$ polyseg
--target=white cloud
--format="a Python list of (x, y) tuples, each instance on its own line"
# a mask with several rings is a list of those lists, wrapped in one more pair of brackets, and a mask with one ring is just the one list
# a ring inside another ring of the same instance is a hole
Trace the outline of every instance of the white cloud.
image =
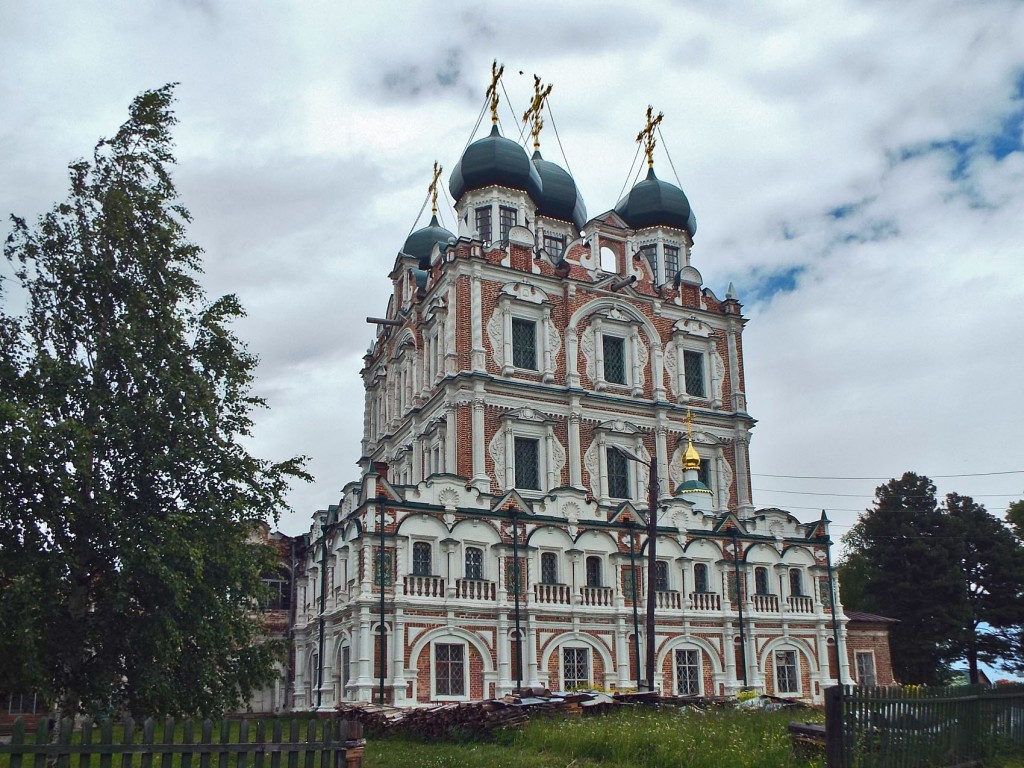
[[(492, 58), (504, 59), (512, 109), (501, 107), (502, 128), (512, 136), (536, 73), (556, 86), (551, 99), (559, 137), (592, 216), (614, 206), (626, 178), (647, 103), (667, 113), (662, 133), (699, 221), (694, 263), (720, 296), (731, 279), (747, 294), (745, 345), (750, 410), (760, 421), (751, 450), (757, 503), (791, 508), (805, 518), (824, 505), (843, 526), (869, 501), (876, 481), (805, 481), (757, 476), (768, 474), (889, 477), (910, 469), (938, 475), (1024, 469), (1018, 442), (1024, 286), (1019, 214), (1024, 208), (1024, 151), (997, 160), (986, 153), (986, 140), (1022, 109), (1024, 7), (1015, 2), (730, 2), (697, 8), (665, 0), (633, 12), (619, 3), (431, 4), (260, 4), (140, 2), (118, 7), (97, 1), (1, 5), (0, 136), (0, 212), (34, 216), (65, 196), (67, 161), (89, 154), (95, 140), (116, 130), (133, 95), (178, 80), (178, 183), (195, 220), (191, 234), (205, 249), (209, 293), (238, 292), (250, 314), (238, 329), (262, 359), (257, 387), (272, 409), (259, 415), (254, 445), (267, 458), (310, 453), (318, 482), (292, 494), (298, 512), (282, 524), (291, 533), (305, 529), (309, 511), (336, 501), (341, 487), (355, 476), (362, 422), (361, 356), (373, 333), (364, 316), (383, 313), (389, 291), (387, 273), (422, 203), (432, 161), (454, 167), (480, 108)], [(977, 493), (994, 510), (1024, 491), (1024, 475), (940, 480), (940, 489)], [(547, 160), (563, 162), (550, 121), (541, 147)], [(770, 298), (754, 300), (786, 273), (796, 277)], [(962, 155), (936, 146), (954, 140), (974, 145)], [(777, 490), (852, 493), (854, 497), (782, 494)], [(660, 153), (658, 175), (674, 177)], [(949, 178), (961, 160), (962, 178)]]

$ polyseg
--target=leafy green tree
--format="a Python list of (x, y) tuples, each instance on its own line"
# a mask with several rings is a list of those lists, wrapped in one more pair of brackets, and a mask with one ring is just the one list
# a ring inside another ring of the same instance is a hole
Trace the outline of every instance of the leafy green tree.
[(1024, 622), (1024, 602), (1021, 591), (1024, 580), (1024, 551), (1008, 527), (971, 498), (952, 493), (947, 495), (944, 506), (956, 532), (957, 559), (965, 585), (967, 614), (959, 637), (950, 646), (968, 665), (970, 683), (979, 682), (978, 661), (1003, 666), (1014, 656), (1012, 636), (1014, 629)]
[(228, 327), (243, 311), (234, 295), (207, 302), (198, 281), (201, 249), (186, 239), (187, 211), (178, 202), (171, 176), (172, 85), (136, 97), (128, 120), (111, 139), (98, 142), (91, 161), (70, 164), (70, 195), (32, 226), (16, 216), (4, 247), (26, 309), (0, 313), (0, 688), (41, 692), (62, 714), (118, 710), (141, 714), (215, 713), (238, 705), (269, 677), (280, 648), (264, 640), (256, 606), (271, 555), (254, 534), (256, 521), (277, 519), (290, 480), (304, 477), (302, 458), (273, 463), (253, 457), (239, 441), (251, 431), (250, 411), (263, 403), (249, 393), (256, 361)]
[(1018, 500), (1009, 504), (1006, 514), (1006, 519), (1018, 539), (1024, 540), (1024, 500)]
[[(840, 580), (852, 577), (842, 593), (844, 605), (899, 619), (890, 632), (894, 673), (901, 682), (933, 684), (943, 681), (949, 663), (959, 655), (954, 643), (960, 640), (967, 610), (967, 593), (957, 558), (957, 533), (950, 519), (937, 505), (934, 486), (928, 478), (909, 472), (876, 489), (874, 508), (866, 512), (843, 539), (848, 551), (841, 565)], [(861, 585), (859, 594), (846, 588)]]

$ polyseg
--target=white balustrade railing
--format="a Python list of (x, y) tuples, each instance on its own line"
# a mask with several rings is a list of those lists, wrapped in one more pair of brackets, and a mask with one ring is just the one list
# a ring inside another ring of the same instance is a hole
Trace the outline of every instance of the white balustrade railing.
[(613, 603), (613, 596), (612, 589), (608, 587), (595, 587), (585, 586), (581, 588), (581, 604), (589, 606), (611, 606)]
[(751, 596), (752, 598), (753, 610), (761, 612), (770, 612), (777, 613), (779, 610), (779, 605), (778, 596), (773, 594), (755, 594)]
[(463, 599), (478, 600), (495, 600), (496, 592), (495, 583), (491, 581), (464, 578), (456, 580), (456, 597)]
[(406, 596), (437, 598), (443, 598), (445, 595), (445, 582), (444, 578), (437, 576), (423, 576), (409, 575), (404, 578), (405, 586), (405, 592)]
[(534, 593), (536, 602), (542, 604), (569, 604), (571, 601), (571, 591), (569, 586), (562, 584), (556, 584), (538, 583), (534, 585)]
[(682, 601), (681, 594), (676, 591), (656, 591), (656, 606), (660, 609), (680, 609), (682, 606)]
[(788, 598), (788, 605), (787, 610), (796, 613), (814, 613), (813, 599), (809, 596), (797, 595), (793, 595)]
[(715, 593), (697, 592), (692, 592), (689, 597), (693, 610), (714, 611), (721, 611), (721, 596)]

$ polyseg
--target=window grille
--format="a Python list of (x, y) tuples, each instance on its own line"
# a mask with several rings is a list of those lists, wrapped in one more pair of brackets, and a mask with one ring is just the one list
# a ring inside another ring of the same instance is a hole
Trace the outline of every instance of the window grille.
[(639, 601), (641, 594), (640, 588), (641, 582), (636, 580), (639, 569), (630, 567), (622, 569), (623, 579), (623, 597), (628, 600), (633, 600), (634, 596), (634, 583), (636, 583), (636, 597)]
[(629, 468), (627, 458), (612, 447), (607, 447), (606, 452), (606, 458), (608, 493), (610, 497), (627, 499), (632, 498), (630, 487)]
[(565, 249), (566, 242), (564, 236), (545, 233), (543, 247), (551, 257), (557, 260), (562, 256)]
[(483, 553), (481, 549), (476, 547), (467, 547), (465, 551), (465, 579), (483, 580)]
[(626, 384), (626, 378), (625, 341), (622, 337), (603, 335), (603, 352), (604, 378), (607, 382), (615, 384)]
[(431, 544), (425, 542), (415, 542), (413, 546), (413, 575), (418, 576), (427, 576), (431, 575), (432, 571)]
[(679, 261), (680, 250), (678, 247), (665, 245), (663, 247), (665, 258), (665, 268), (666, 266), (665, 277), (666, 281), (674, 280), (676, 273), (680, 270)]
[(588, 556), (585, 564), (586, 576), (586, 585), (589, 587), (598, 587), (602, 586), (602, 570), (600, 557), (594, 556)]
[(687, 394), (697, 397), (705, 397), (704, 364), (704, 357), (703, 353), (686, 350), (684, 356), (685, 385)]
[(694, 584), (695, 592), (700, 593), (707, 593), (711, 590), (709, 589), (708, 566), (703, 563), (699, 563), (694, 565)]
[(287, 571), (263, 576), (260, 580), (267, 591), (262, 607), (265, 609), (278, 610), (291, 608), (291, 590)]
[(558, 583), (557, 572), (557, 555), (552, 552), (545, 552), (541, 554), (541, 582), (547, 584), (553, 584)]
[(669, 567), (667, 562), (659, 560), (655, 562), (655, 591), (669, 591)]
[(511, 228), (517, 225), (517, 209), (504, 206), (499, 206), (499, 213), (500, 240), (507, 240)]
[(769, 583), (768, 569), (764, 567), (757, 567), (755, 570), (755, 593), (759, 595), (766, 595), (771, 594), (770, 581)]
[(522, 596), (525, 586), (523, 582), (523, 570), (522, 563), (511, 558), (505, 560), (506, 568), (506, 583), (509, 594)]
[(534, 490), (540, 490), (539, 463), (539, 442), (536, 438), (515, 437), (514, 442), (514, 455), (515, 487), (519, 489)]
[(435, 686), (436, 694), (440, 696), (465, 696), (465, 663), (464, 658), (465, 646), (458, 644), (436, 644), (435, 649)]
[(481, 240), (487, 242), (491, 241), (492, 237), (492, 223), (491, 216), (492, 214), (490, 206), (475, 208), (475, 224)]
[(775, 669), (778, 694), (795, 694), (799, 692), (799, 682), (796, 651), (790, 650), (775, 651)]
[(513, 363), (514, 367), (537, 370), (536, 338), (537, 325), (535, 321), (521, 318), (512, 318), (512, 347)]
[(799, 569), (794, 568), (789, 570), (789, 576), (790, 594), (793, 596), (802, 596), (803, 592), (802, 575)]
[(676, 649), (675, 654), (675, 659), (677, 686), (676, 695), (700, 695), (700, 666), (699, 651), (688, 649)]
[(374, 571), (374, 584), (379, 587), (382, 582), (382, 574), (383, 576), (383, 583), (385, 587), (389, 587), (393, 585), (393, 552), (387, 549), (382, 553), (379, 547), (375, 550)]
[(640, 247), (639, 251), (642, 256), (648, 260), (653, 274), (657, 277), (657, 248), (656, 244), (651, 244)]
[(586, 687), (590, 685), (589, 658), (589, 648), (563, 648), (563, 685), (566, 691)]
[(858, 683), (862, 686), (874, 686), (877, 684), (875, 671), (874, 658), (873, 654), (869, 652), (855, 652), (857, 677)]

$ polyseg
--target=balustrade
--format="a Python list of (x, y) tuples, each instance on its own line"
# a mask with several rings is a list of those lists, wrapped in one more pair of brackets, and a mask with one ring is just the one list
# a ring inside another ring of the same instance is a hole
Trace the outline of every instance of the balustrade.
[(567, 585), (557, 584), (538, 583), (534, 585), (534, 593), (536, 602), (540, 604), (570, 604), (571, 600), (571, 590)]
[(611, 606), (613, 603), (613, 593), (611, 588), (607, 587), (593, 587), (585, 586), (581, 588), (581, 601), (583, 605), (590, 606)]
[(813, 599), (809, 596), (797, 595), (793, 595), (788, 598), (788, 610), (795, 613), (814, 613)]
[(471, 579), (463, 579), (456, 579), (456, 597), (461, 599), (480, 600), (487, 600), (492, 601), (496, 599), (496, 594), (495, 583), (491, 581)]
[(682, 606), (682, 601), (680, 593), (676, 591), (656, 591), (656, 607), (659, 609), (680, 609)]
[(689, 594), (692, 610), (717, 611), (721, 611), (721, 597), (716, 593), (694, 592)]
[(405, 594), (409, 596), (437, 598), (445, 598), (445, 582), (444, 578), (437, 576), (422, 576), (410, 575), (405, 577)]
[(754, 594), (752, 597), (753, 610), (761, 612), (773, 612), (777, 613), (779, 610), (779, 605), (778, 596), (773, 594)]

